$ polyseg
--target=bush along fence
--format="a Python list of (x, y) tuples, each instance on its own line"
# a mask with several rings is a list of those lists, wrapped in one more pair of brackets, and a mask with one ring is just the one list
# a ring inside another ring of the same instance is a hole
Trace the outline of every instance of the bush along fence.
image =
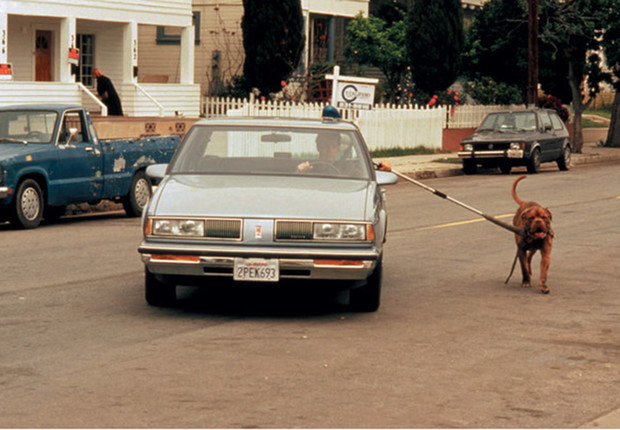
[[(370, 150), (397, 148), (411, 148), (422, 146), (437, 150), (455, 150), (450, 146), (445, 144), (445, 131), (449, 129), (464, 129), (464, 134), (477, 127), (487, 113), (510, 108), (521, 108), (525, 106), (480, 106), (476, 105), (444, 106), (393, 105), (385, 104), (377, 104), (370, 110), (339, 109), (343, 119), (355, 122), (363, 133)], [(302, 118), (319, 118), (326, 103), (296, 103), (284, 101), (269, 101), (250, 99), (216, 98), (205, 97), (202, 100), (202, 114), (206, 117), (229, 116), (271, 116)]]

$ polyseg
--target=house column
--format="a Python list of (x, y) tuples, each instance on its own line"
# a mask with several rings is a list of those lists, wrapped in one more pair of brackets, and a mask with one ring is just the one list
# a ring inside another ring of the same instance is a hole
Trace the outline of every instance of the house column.
[(327, 61), (331, 63), (335, 62), (334, 61), (335, 43), (335, 16), (330, 16), (328, 21), (327, 48)]
[(137, 22), (133, 21), (125, 25), (124, 30), (123, 53), (122, 61), (123, 69), (122, 80), (126, 83), (137, 83), (138, 75), (138, 26)]
[(6, 12), (0, 11), (0, 63), (8, 63), (8, 16)]
[(69, 62), (69, 48), (76, 48), (76, 18), (72, 16), (68, 17), (62, 18), (60, 28), (60, 37), (59, 44), (60, 48), (59, 63), (59, 77), (60, 82), (75, 82), (75, 77), (71, 72), (71, 65)]
[(185, 84), (194, 84), (194, 61), (195, 39), (195, 30), (192, 24), (183, 28), (181, 33), (180, 54), (180, 83)]

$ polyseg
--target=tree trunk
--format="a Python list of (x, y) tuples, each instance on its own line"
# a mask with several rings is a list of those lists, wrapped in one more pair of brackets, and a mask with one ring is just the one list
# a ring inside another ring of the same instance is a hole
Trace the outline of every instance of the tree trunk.
[(611, 121), (609, 126), (608, 133), (606, 141), (605, 146), (614, 147), (620, 147), (620, 91), (617, 90), (615, 93), (614, 99), (612, 107), (611, 117)]
[(580, 83), (574, 73), (572, 62), (569, 57), (568, 65), (569, 69), (568, 78), (569, 84), (571, 91), (574, 114), (572, 127), (573, 132), (571, 148), (573, 153), (581, 153), (583, 146), (582, 119), (582, 114), (585, 109), (583, 102), (582, 94), (580, 88)]

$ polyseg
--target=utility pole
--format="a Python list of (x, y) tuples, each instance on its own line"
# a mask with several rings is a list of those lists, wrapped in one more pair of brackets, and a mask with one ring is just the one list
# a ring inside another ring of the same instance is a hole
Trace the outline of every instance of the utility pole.
[(527, 91), (528, 105), (533, 107), (537, 106), (538, 98), (538, 76), (539, 72), (538, 51), (538, 22), (539, 18), (538, 5), (538, 0), (529, 0), (528, 38), (528, 84)]

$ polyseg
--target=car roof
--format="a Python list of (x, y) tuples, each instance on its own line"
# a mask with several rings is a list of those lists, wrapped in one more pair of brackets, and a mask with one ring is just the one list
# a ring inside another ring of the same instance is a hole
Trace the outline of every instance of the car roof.
[(346, 131), (358, 130), (357, 126), (353, 123), (345, 120), (330, 118), (317, 119), (299, 118), (265, 117), (221, 117), (199, 120), (193, 126), (225, 126), (248, 127), (276, 127), (326, 129), (334, 129)]
[(489, 111), (488, 115), (497, 114), (516, 113), (531, 112), (557, 112), (553, 109), (543, 108), (516, 108), (514, 109), (508, 109), (490, 112)]
[(14, 105), (4, 106), (0, 107), (0, 110), (40, 110), (55, 111), (59, 113), (69, 109), (82, 109), (83, 106), (75, 104), (23, 104), (19, 105)]

